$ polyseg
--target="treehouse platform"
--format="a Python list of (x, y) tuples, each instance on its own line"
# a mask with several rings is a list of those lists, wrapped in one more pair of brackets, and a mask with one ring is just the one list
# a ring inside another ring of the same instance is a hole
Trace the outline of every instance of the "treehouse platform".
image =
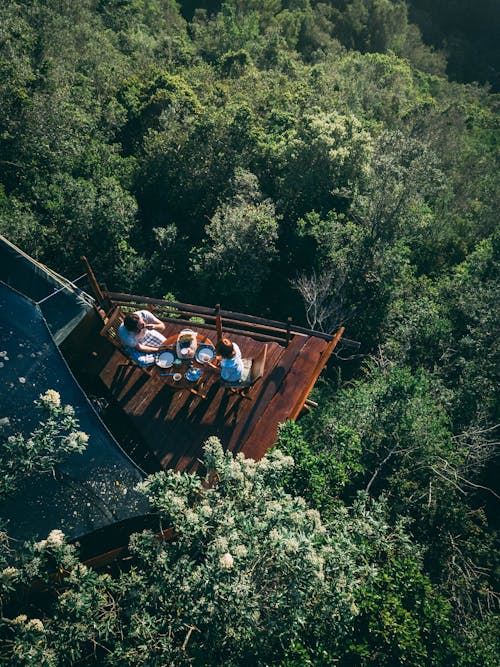
[[(247, 457), (260, 459), (276, 441), (279, 424), (289, 419), (295, 420), (310, 403), (308, 396), (342, 334), (342, 328), (334, 336), (279, 322), (224, 310), (104, 291), (95, 282), (96, 305), (70, 334), (61, 349), (78, 380), (85, 385), (91, 377), (98, 382), (91, 391), (102, 395), (113, 408), (122, 429), (130, 428), (141, 442), (142, 449), (154, 464), (148, 470), (166, 468), (190, 472), (199, 468), (203, 443), (211, 436), (218, 436), (226, 451), (241, 452)], [(218, 370), (207, 370), (194, 390), (173, 386), (169, 373), (156, 366), (147, 371), (133, 363), (124, 355), (115, 331), (107, 325), (114, 313), (148, 309), (165, 323), (167, 338), (174, 339), (181, 330), (189, 327), (197, 332), (198, 339), (215, 343), (223, 334), (239, 345), (243, 358), (257, 358), (266, 346), (265, 363), (261, 375), (248, 390), (247, 397), (235, 392), (222, 385)]]

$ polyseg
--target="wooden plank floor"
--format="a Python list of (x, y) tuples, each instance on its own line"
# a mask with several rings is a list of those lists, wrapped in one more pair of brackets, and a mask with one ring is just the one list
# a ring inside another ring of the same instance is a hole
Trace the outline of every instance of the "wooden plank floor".
[[(275, 441), (278, 424), (289, 417), (327, 344), (325, 340), (295, 334), (287, 348), (269, 341), (265, 375), (251, 388), (252, 401), (225, 391), (219, 384), (217, 370), (207, 374), (203, 387), (206, 399), (196, 396), (186, 390), (174, 391), (159, 374), (149, 377), (138, 368), (127, 365), (122, 354), (115, 350), (106, 361), (98, 375), (126, 416), (134, 425), (148, 447), (163, 467), (189, 471), (196, 470), (202, 451), (202, 445), (210, 435), (218, 436), (226, 450), (239, 451), (253, 458), (260, 458)], [(239, 345), (244, 357), (254, 357), (264, 343), (238, 334), (231, 338)], [(215, 341), (215, 331), (194, 325), (196, 330)], [(177, 325), (167, 324), (167, 336), (179, 331)]]

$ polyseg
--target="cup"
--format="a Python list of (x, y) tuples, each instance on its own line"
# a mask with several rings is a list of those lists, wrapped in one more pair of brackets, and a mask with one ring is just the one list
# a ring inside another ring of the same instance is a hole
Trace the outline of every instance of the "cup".
[(206, 353), (200, 355), (200, 360), (205, 363), (209, 361), (210, 361), (210, 355), (209, 355)]
[(182, 377), (182, 374), (177, 372), (173, 374), (173, 380), (176, 382), (180, 381)]

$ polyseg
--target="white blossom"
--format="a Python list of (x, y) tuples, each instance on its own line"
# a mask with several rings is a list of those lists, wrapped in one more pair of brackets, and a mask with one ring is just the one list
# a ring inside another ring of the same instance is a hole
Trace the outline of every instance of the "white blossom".
[(269, 536), (270, 540), (274, 541), (272, 542), (277, 542), (281, 540), (281, 535), (278, 530), (274, 529), (270, 531)]
[(184, 509), (186, 504), (183, 498), (182, 498), (178, 496), (173, 496), (169, 498), (169, 508), (173, 511), (185, 510)]
[(41, 401), (48, 407), (60, 407), (61, 401), (60, 394), (56, 391), (52, 389), (48, 389), (44, 394), (40, 396)]
[(239, 482), (243, 482), (245, 478), (245, 477), (242, 471), (236, 468), (233, 468), (230, 473), (229, 477), (232, 481)]
[(168, 562), (168, 556), (166, 552), (164, 551), (160, 551), (157, 556), (156, 561), (159, 566), (166, 566)]
[(26, 622), (27, 620), (27, 616), (24, 614), (20, 614), (22, 615), (19, 615), (13, 619), (13, 622), (17, 624), (22, 624)]
[(241, 544), (238, 544), (233, 547), (232, 551), (235, 557), (242, 558), (246, 556), (248, 552), (248, 550), (245, 545)]
[(230, 569), (233, 567), (234, 561), (233, 556), (228, 552), (227, 552), (221, 556), (219, 560), (221, 567), (225, 568), (226, 569)]
[(48, 537), (46, 541), (47, 546), (51, 546), (56, 547), (61, 546), (64, 542), (64, 534), (60, 529), (55, 529), (50, 532)]
[(44, 631), (44, 626), (42, 621), (39, 618), (35, 618), (30, 620), (26, 623), (26, 627), (29, 629), (39, 631), (41, 632)]
[(187, 510), (185, 514), (185, 518), (186, 522), (194, 524), (199, 523), (199, 518), (197, 514), (192, 510)]
[(225, 537), (219, 536), (221, 537), (216, 538), (214, 542), (214, 545), (218, 552), (226, 552), (228, 548), (228, 541)]
[(290, 538), (286, 540), (285, 545), (285, 549), (287, 553), (296, 553), (299, 549), (299, 543), (297, 539), (295, 538)]
[(212, 516), (213, 512), (213, 511), (210, 505), (206, 503), (203, 503), (200, 507), (200, 512), (202, 516), (206, 518), (210, 518)]
[(10, 566), (5, 568), (4, 568), (0, 575), (2, 579), (6, 580), (6, 581), (10, 580), (14, 580), (19, 574), (19, 570), (14, 567)]

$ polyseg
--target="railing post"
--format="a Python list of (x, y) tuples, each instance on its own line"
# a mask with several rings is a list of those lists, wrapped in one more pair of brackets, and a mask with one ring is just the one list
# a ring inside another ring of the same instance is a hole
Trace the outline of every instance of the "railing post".
[(98, 283), (94, 273), (86, 256), (82, 256), (81, 259), (84, 263), (86, 268), (87, 275), (93, 291), (99, 301), (99, 305), (102, 305), (104, 301), (104, 296)]
[(216, 323), (217, 338), (217, 342), (220, 342), (222, 340), (223, 336), (222, 326), (222, 322), (220, 314), (220, 304), (216, 304), (215, 309), (216, 315), (215, 319)]
[(292, 318), (288, 316), (287, 321), (286, 336), (286, 340), (285, 347), (288, 347), (291, 337), (291, 326)]

